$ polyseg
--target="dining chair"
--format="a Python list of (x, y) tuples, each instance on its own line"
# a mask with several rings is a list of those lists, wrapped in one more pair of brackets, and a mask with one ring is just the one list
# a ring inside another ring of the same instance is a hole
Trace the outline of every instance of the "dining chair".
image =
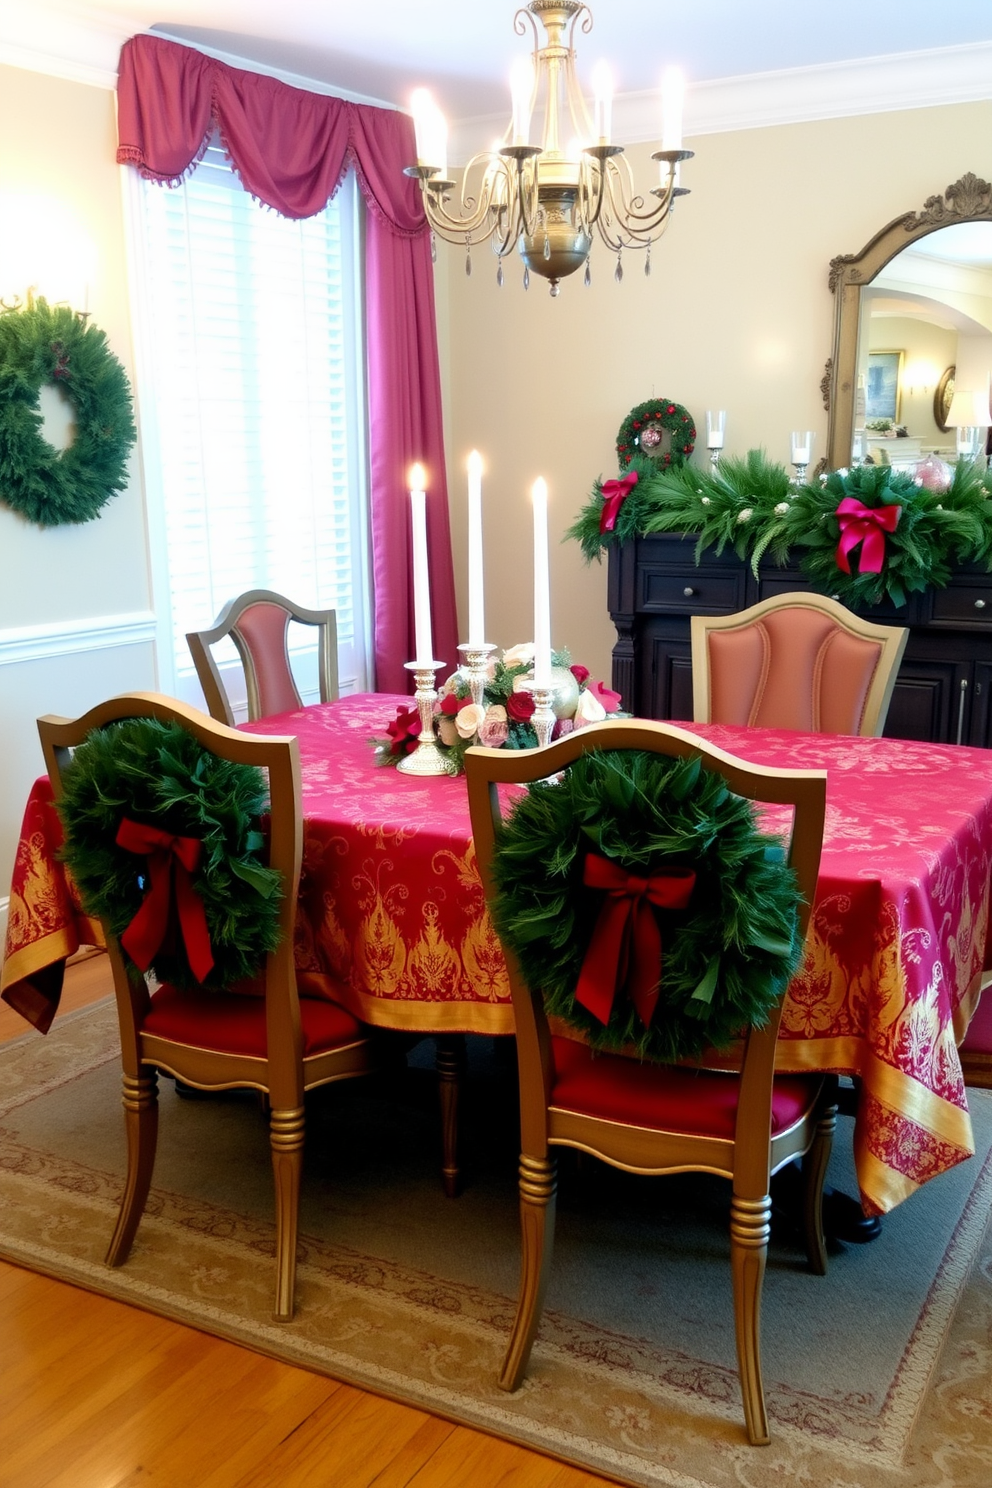
[[(56, 803), (66, 812), (66, 781), (95, 733), (133, 719), (180, 725), (203, 749), (196, 775), (220, 762), (256, 768), (269, 803), (267, 842), (267, 865), (281, 884), (275, 931), (279, 938), (252, 981), (233, 989), (189, 988), (142, 975), (122, 945), (132, 926), (119, 937), (106, 913), (99, 915), (113, 974), (120, 1034), (128, 1173), (117, 1221), (105, 1260), (109, 1266), (126, 1262), (148, 1195), (156, 1153), (158, 1121), (157, 1076), (159, 1070), (198, 1090), (253, 1089), (262, 1092), (270, 1115), (270, 1141), (276, 1200), (276, 1319), (290, 1319), (294, 1305), (298, 1211), (305, 1128), (304, 1095), (317, 1087), (371, 1072), (376, 1059), (367, 1030), (340, 1004), (298, 996), (292, 939), (303, 846), (298, 741), (290, 736), (255, 737), (228, 728), (187, 705), (154, 693), (114, 697), (73, 720), (48, 715), (37, 722)], [(121, 820), (133, 810), (144, 826), (164, 828), (177, 842), (189, 825), (181, 802), (152, 815), (122, 784), (118, 790)], [(135, 857), (135, 894), (155, 872), (153, 858)], [(193, 893), (206, 897), (202, 876), (216, 870), (205, 852), (203, 865), (193, 869)], [(160, 752), (139, 761), (142, 769), (172, 771), (172, 762)], [(169, 916), (174, 926), (179, 893), (174, 863), (165, 869), (174, 876)], [(70, 872), (73, 865), (73, 833), (69, 829), (65, 852)]]
[(966, 1086), (992, 1090), (992, 990), (992, 974), (986, 972), (983, 978), (982, 994), (959, 1049), (959, 1053)]
[[(760, 1359), (760, 1302), (770, 1228), (770, 1175), (804, 1154), (804, 1223), (808, 1261), (814, 1273), (825, 1274), (826, 1258), (820, 1202), (834, 1125), (833, 1080), (829, 1075), (775, 1076), (775, 1051), (784, 990), (771, 989), (771, 1010), (764, 1025), (741, 1030), (735, 1067), (718, 1071), (711, 1060), (675, 1064), (653, 1063), (618, 1052), (600, 1052), (548, 1020), (544, 989), (532, 981), (499, 927), (499, 851), (512, 815), (505, 787), (512, 784), (547, 790), (590, 751), (644, 751), (664, 759), (698, 758), (704, 772), (715, 772), (736, 796), (793, 808), (787, 858), (798, 883), (796, 935), (804, 938), (816, 882), (825, 808), (825, 772), (755, 768), (673, 725), (623, 720), (590, 725), (541, 750), (513, 751), (472, 748), (465, 757), (473, 836), (484, 887), (506, 957), (515, 1017), (520, 1096), (521, 1150), (518, 1184), (523, 1259), (516, 1314), (498, 1382), (504, 1390), (515, 1390), (524, 1375), (540, 1319), (552, 1256), (556, 1186), (556, 1147), (572, 1147), (634, 1174), (655, 1175), (704, 1170), (731, 1182), (730, 1249), (738, 1361), (748, 1437), (755, 1445), (769, 1442)], [(661, 990), (653, 1017), (665, 1017), (665, 978), (660, 959)], [(548, 862), (549, 887), (563, 872), (559, 863)]]
[(237, 649), (244, 670), (249, 720), (299, 709), (303, 704), (290, 664), (288, 644), (289, 626), (293, 621), (318, 629), (318, 665), (320, 702), (333, 701), (338, 695), (336, 611), (307, 609), (270, 590), (258, 589), (246, 592), (228, 603), (210, 629), (188, 633), (186, 638), (211, 717), (232, 726), (236, 719), (212, 647), (229, 636)]
[(907, 628), (876, 625), (859, 618), (834, 599), (814, 593), (792, 592), (775, 595), (733, 615), (692, 615), (690, 625), (694, 721), (876, 737), (882, 734), (899, 666), (909, 637)]

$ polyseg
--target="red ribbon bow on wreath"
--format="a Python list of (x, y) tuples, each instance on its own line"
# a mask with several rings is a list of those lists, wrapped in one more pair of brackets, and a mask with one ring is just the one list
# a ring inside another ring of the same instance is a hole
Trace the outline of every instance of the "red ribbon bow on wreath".
[(604, 1025), (608, 1024), (616, 992), (626, 990), (645, 1028), (650, 1027), (660, 987), (662, 946), (660, 929), (650, 905), (673, 910), (687, 907), (696, 879), (694, 870), (676, 869), (648, 877), (639, 876), (594, 853), (587, 854), (582, 877), (587, 886), (606, 891), (607, 896), (601, 908), (581, 970), (575, 998)]
[(198, 981), (203, 982), (214, 964), (204, 906), (193, 884), (192, 873), (199, 861), (202, 845), (200, 839), (174, 835), (150, 825), (123, 818), (115, 842), (127, 851), (147, 856), (149, 882), (142, 904), (121, 937), (121, 943), (140, 970), (146, 971), (166, 939), (174, 891), (179, 923), (191, 968)]
[(602, 484), (602, 494), (604, 502), (600, 517), (600, 534), (613, 531), (622, 504), (638, 481), (637, 472), (631, 472), (623, 478), (608, 480)]
[(836, 556), (837, 567), (849, 575), (851, 571), (848, 555), (859, 543), (863, 543), (859, 566), (860, 573), (881, 573), (885, 555), (885, 534), (895, 532), (903, 507), (891, 503), (877, 508), (868, 507), (854, 497), (845, 497), (836, 509), (841, 534)]

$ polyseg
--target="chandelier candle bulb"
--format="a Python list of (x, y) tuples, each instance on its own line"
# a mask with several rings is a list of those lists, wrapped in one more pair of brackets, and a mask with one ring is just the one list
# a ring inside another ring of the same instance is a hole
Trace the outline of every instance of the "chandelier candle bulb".
[(469, 611), (468, 642), (471, 647), (479, 648), (485, 645), (483, 549), (481, 493), (482, 461), (479, 451), (473, 450), (468, 457), (468, 593)]
[(550, 589), (549, 580), (548, 531), (547, 506), (548, 494), (546, 481), (539, 477), (534, 483), (532, 490), (534, 529), (534, 688), (548, 689), (551, 685)]
[(422, 668), (433, 667), (433, 644), (432, 637), (426, 525), (426, 477), (422, 466), (415, 464), (410, 473), (410, 480), (415, 638), (415, 664)]
[(512, 144), (517, 145), (527, 145), (529, 135), (533, 85), (533, 68), (529, 58), (520, 58), (515, 61), (511, 69)]
[(443, 177), (446, 171), (447, 143), (447, 127), (445, 119), (435, 104), (428, 90), (421, 88), (415, 90), (411, 98), (411, 109), (414, 121), (418, 165), (432, 168)]
[(682, 117), (685, 88), (684, 77), (679, 69), (672, 68), (666, 70), (662, 79), (662, 149), (676, 151), (682, 149)]
[(613, 89), (611, 71), (605, 62), (599, 62), (593, 70), (594, 104), (594, 132), (600, 144), (609, 144), (611, 139), (611, 122)]

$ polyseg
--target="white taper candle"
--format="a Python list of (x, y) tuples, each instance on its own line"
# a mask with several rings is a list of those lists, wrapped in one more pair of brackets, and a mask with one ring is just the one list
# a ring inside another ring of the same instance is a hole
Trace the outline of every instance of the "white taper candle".
[(550, 688), (551, 680), (550, 588), (549, 575), (547, 501), (547, 484), (543, 478), (537, 478), (532, 489), (534, 529), (534, 687)]
[(482, 461), (479, 451), (473, 450), (468, 458), (468, 645), (479, 648), (485, 643), (483, 552), (482, 516), (481, 495)]
[(415, 661), (426, 668), (434, 661), (432, 638), (426, 524), (426, 477), (422, 466), (418, 464), (411, 469), (409, 479), (410, 485), (415, 635)]

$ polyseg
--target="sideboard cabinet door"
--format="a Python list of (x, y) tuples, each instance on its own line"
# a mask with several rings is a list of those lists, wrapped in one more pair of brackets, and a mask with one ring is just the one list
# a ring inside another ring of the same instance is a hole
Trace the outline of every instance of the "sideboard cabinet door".
[[(693, 718), (689, 621), (692, 614), (732, 614), (774, 594), (810, 588), (798, 567), (761, 564), (757, 575), (732, 552), (705, 552), (695, 564), (696, 539), (690, 535), (666, 534), (640, 539), (609, 549), (608, 604), (618, 637), (613, 653), (613, 686), (621, 695), (627, 710), (641, 717), (687, 721)], [(974, 567), (957, 572), (945, 589), (911, 595), (906, 605), (898, 608), (887, 601), (859, 612), (876, 623), (906, 626), (911, 631), (890, 706), (885, 733), (891, 737), (992, 747), (992, 574)]]

